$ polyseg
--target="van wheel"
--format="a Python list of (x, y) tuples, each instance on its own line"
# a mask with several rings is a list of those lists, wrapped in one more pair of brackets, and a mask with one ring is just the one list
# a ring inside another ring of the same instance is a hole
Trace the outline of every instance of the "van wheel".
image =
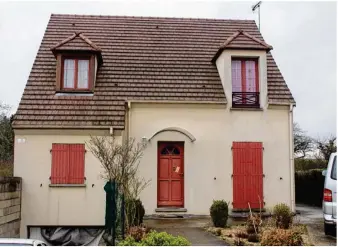
[(324, 229), (325, 235), (332, 235), (334, 230), (334, 225), (324, 223)]

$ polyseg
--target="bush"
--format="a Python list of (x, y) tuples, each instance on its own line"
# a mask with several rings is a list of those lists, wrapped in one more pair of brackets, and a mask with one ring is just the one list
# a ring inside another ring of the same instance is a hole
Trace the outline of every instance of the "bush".
[(134, 239), (134, 240), (138, 242), (142, 240), (145, 236), (147, 232), (148, 234), (148, 229), (144, 226), (133, 226), (131, 227), (130, 227), (128, 231), (128, 235)]
[(176, 237), (172, 235), (165, 232), (161, 232), (159, 233), (155, 231), (151, 231), (150, 233), (146, 234), (144, 238), (139, 242), (136, 241), (133, 237), (129, 236), (124, 240), (120, 242), (119, 243), (120, 246), (188, 246), (192, 244), (186, 239), (180, 236)]
[(125, 201), (125, 210), (126, 208), (127, 221), (129, 226), (138, 226), (142, 224), (143, 223), (143, 219), (145, 212), (145, 210), (142, 203), (139, 199), (129, 199)]
[(248, 234), (246, 232), (242, 231), (239, 231), (235, 233), (235, 236), (239, 238), (246, 238), (244, 239), (248, 238)]
[(298, 159), (295, 159), (294, 162), (295, 167), (295, 171), (305, 171), (313, 169), (325, 169), (327, 166), (327, 161), (323, 159), (307, 159), (302, 158)]
[(223, 200), (214, 200), (212, 205), (210, 208), (210, 213), (213, 223), (215, 227), (225, 227), (227, 223), (228, 215), (228, 204)]
[(247, 228), (247, 232), (248, 234), (259, 233), (260, 231), (260, 227), (262, 223), (262, 222), (261, 218), (259, 214), (252, 214), (254, 215), (249, 215), (249, 216), (246, 223)]
[(268, 230), (263, 232), (262, 236), (261, 245), (264, 246), (300, 246), (303, 244), (303, 240), (300, 233), (296, 231), (289, 229), (279, 229), (275, 228), (277, 229)]
[(286, 204), (282, 203), (275, 205), (273, 209), (273, 213), (276, 225), (277, 228), (288, 229), (290, 226), (292, 222), (292, 217), (293, 219), (292, 213), (290, 209)]
[(295, 174), (295, 195), (296, 203), (303, 203), (308, 205), (317, 206), (321, 207), (322, 205), (323, 196), (324, 182), (325, 178), (322, 174), (322, 169), (313, 169), (306, 171), (297, 171)]
[(254, 234), (249, 234), (248, 237), (248, 241), (251, 242), (255, 242), (255, 243), (259, 242), (259, 238), (258, 234), (252, 233)]

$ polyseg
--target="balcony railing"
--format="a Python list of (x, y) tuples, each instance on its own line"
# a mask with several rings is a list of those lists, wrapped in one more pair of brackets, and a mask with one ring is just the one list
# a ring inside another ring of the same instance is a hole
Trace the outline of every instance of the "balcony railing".
[(260, 107), (259, 100), (259, 92), (233, 92), (232, 95), (232, 107), (237, 108), (258, 108)]

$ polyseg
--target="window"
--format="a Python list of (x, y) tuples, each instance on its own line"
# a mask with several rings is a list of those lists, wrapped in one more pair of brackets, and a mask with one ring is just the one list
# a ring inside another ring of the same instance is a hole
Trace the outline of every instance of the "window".
[(89, 89), (89, 74), (90, 68), (89, 63), (90, 65), (89, 59), (83, 58), (79, 59), (75, 58), (76, 59), (70, 58), (67, 58), (63, 59), (63, 64), (62, 68), (63, 76), (62, 78), (63, 82), (62, 87), (63, 89), (67, 89), (84, 90)]
[(85, 148), (84, 144), (52, 144), (52, 158), (51, 181), (52, 184), (84, 184), (84, 176), (85, 154)]
[(335, 155), (332, 167), (331, 175), (331, 179), (337, 180), (337, 172), (336, 163), (336, 159), (337, 155), (336, 157)]
[(233, 58), (232, 61), (232, 93), (233, 107), (259, 107), (259, 87), (258, 66), (258, 59), (243, 59)]

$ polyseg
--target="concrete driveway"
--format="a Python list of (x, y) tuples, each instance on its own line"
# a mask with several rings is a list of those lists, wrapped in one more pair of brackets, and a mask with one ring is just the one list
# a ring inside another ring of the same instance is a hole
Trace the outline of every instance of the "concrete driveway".
[(210, 233), (206, 231), (202, 228), (210, 223), (210, 218), (185, 218), (183, 219), (147, 219), (144, 223), (149, 227), (159, 232), (164, 231), (175, 236), (179, 235), (184, 237), (190, 241), (193, 246), (224, 246), (227, 244), (223, 241)]
[(314, 245), (319, 246), (336, 246), (337, 244), (336, 237), (330, 236), (326, 236), (324, 232), (324, 225), (322, 209), (317, 207), (312, 207), (310, 206), (297, 204), (296, 207), (297, 213), (298, 213), (295, 220), (296, 222), (298, 221), (303, 224), (306, 224), (308, 229), (309, 235)]

